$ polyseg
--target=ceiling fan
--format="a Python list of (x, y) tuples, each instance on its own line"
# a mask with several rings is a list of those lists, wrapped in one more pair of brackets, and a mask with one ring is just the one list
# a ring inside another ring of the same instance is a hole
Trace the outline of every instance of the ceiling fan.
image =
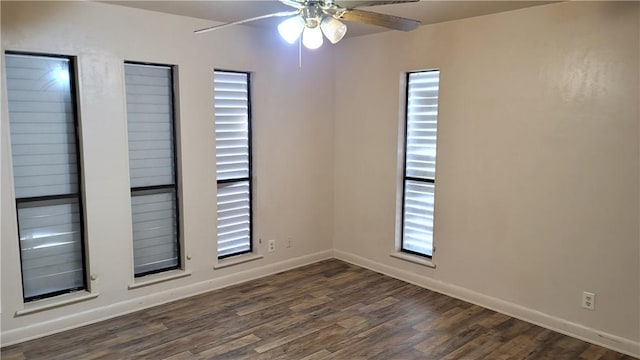
[(302, 44), (309, 49), (318, 49), (323, 43), (323, 34), (330, 42), (334, 44), (340, 41), (346, 33), (348, 27), (339, 20), (356, 22), (380, 26), (395, 30), (412, 31), (420, 25), (419, 21), (396, 16), (383, 14), (357, 9), (359, 7), (403, 3), (417, 2), (420, 0), (377, 0), (363, 1), (341, 0), (278, 0), (284, 4), (296, 10), (278, 12), (196, 30), (195, 33), (202, 33), (226, 27), (274, 17), (289, 17), (278, 25), (278, 30), (283, 39), (290, 43), (295, 43), (302, 35)]

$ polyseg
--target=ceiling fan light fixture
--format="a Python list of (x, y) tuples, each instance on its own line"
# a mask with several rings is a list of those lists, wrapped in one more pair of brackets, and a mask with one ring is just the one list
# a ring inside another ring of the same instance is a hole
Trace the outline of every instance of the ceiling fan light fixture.
[(323, 42), (323, 35), (321, 30), (319, 26), (311, 27), (305, 25), (302, 35), (302, 42), (305, 47), (311, 50), (317, 49), (322, 46)]
[(347, 27), (345, 24), (331, 16), (325, 16), (322, 21), (320, 25), (322, 31), (329, 41), (333, 44), (335, 44), (341, 40), (345, 35), (347, 31)]
[(302, 33), (305, 28), (305, 20), (300, 16), (295, 16), (285, 20), (278, 25), (278, 30), (282, 38), (289, 43), (292, 44), (296, 42)]
[(342, 1), (335, 3), (339, 0), (278, 0), (285, 5), (294, 8), (295, 10), (277, 12), (195, 30), (194, 33), (201, 33), (270, 18), (287, 18), (277, 26), (282, 39), (292, 44), (298, 41), (309, 49), (316, 49), (322, 46), (324, 36), (334, 45), (343, 39), (347, 31), (347, 26), (339, 20), (350, 21), (367, 24), (376, 25), (395, 30), (410, 31), (415, 29), (422, 24), (418, 21), (401, 17), (357, 9), (356, 8), (368, 6), (401, 3), (415, 3), (423, 0), (353, 1)]

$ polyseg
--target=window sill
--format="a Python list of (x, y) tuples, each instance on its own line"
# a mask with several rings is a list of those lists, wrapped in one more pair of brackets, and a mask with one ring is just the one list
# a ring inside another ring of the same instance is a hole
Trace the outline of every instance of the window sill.
[(174, 270), (163, 273), (155, 274), (142, 277), (134, 279), (134, 283), (129, 285), (128, 288), (130, 290), (148, 286), (163, 282), (169, 281), (190, 276), (192, 272), (181, 270)]
[(91, 293), (84, 291), (61, 295), (51, 298), (39, 300), (25, 304), (23, 309), (18, 310), (15, 312), (15, 316), (22, 316), (56, 308), (80, 302), (94, 299), (98, 297), (100, 293)]
[(219, 261), (213, 265), (213, 269), (216, 270), (231, 266), (240, 264), (260, 259), (264, 257), (263, 255), (252, 253), (253, 254), (240, 255), (236, 257), (232, 257), (223, 259)]
[(414, 255), (409, 254), (401, 252), (394, 252), (389, 255), (392, 257), (417, 264), (436, 269), (436, 264), (434, 263), (432, 259), (428, 259), (420, 256)]

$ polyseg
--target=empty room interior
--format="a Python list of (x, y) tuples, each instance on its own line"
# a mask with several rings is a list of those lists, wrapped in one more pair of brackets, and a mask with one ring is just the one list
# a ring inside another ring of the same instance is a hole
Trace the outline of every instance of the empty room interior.
[(3, 359), (463, 359), (640, 359), (640, 3), (633, 1), (392, 1), (385, 5), (371, 1), (285, 0), (270, 1), (1, 1), (1, 99), (0, 108), (1, 342)]

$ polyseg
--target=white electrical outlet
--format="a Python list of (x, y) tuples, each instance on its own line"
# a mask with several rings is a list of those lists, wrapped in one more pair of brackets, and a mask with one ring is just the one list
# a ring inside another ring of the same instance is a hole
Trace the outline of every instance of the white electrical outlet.
[(275, 240), (269, 240), (268, 243), (268, 252), (272, 252), (275, 251)]
[(582, 297), (582, 307), (591, 310), (595, 310), (595, 294), (593, 293), (587, 292), (583, 292)]

